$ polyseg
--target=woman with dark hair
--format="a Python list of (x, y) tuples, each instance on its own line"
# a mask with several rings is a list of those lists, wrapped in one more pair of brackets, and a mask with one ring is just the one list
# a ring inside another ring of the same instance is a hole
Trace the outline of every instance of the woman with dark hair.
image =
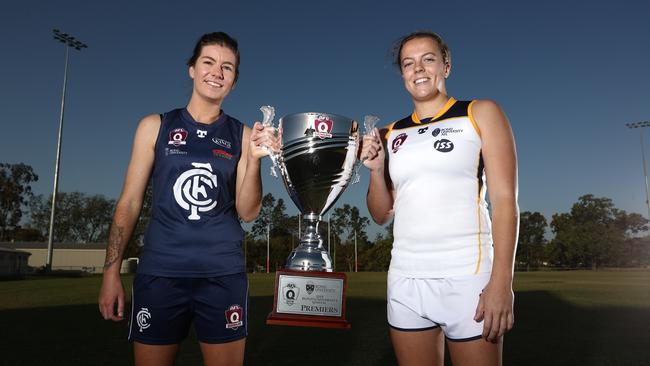
[(180, 343), (187, 335), (190, 325), (194, 324), (206, 365), (243, 365), (247, 320), (248, 285), (242, 248), (243, 233), (238, 217), (247, 222), (256, 218), (260, 211), (262, 191), (259, 160), (268, 153), (267, 147), (274, 151), (279, 149), (280, 140), (273, 129), (264, 127), (258, 121), (251, 129), (222, 111), (222, 103), (237, 81), (239, 69), (238, 42), (223, 32), (204, 34), (197, 43), (188, 64), (190, 77), (193, 81), (193, 90), (188, 106), (162, 114), (149, 115), (141, 120), (135, 135), (131, 160), (128, 168), (122, 193), (117, 204), (109, 236), (102, 286), (99, 297), (100, 312), (106, 320), (120, 321), (124, 319), (125, 297), (119, 274), (122, 256), (139, 216), (146, 187), (151, 177), (153, 186), (153, 204), (133, 288), (129, 339), (133, 341), (136, 365), (173, 365)]
[[(502, 357), (502, 336), (514, 325), (512, 280), (514, 257), (518, 233), (517, 170), (515, 143), (509, 123), (500, 107), (491, 100), (459, 101), (447, 95), (446, 82), (451, 70), (451, 53), (440, 36), (431, 32), (416, 32), (402, 38), (395, 47), (395, 61), (414, 106), (412, 114), (365, 138), (361, 156), (371, 173), (367, 201), (370, 214), (377, 223), (383, 224), (394, 218), (394, 240), (388, 277), (387, 312), (392, 342), (400, 365), (443, 365), (445, 337), (453, 365), (500, 365)], [(491, 220), (486, 200), (486, 189), (489, 194), (492, 216)]]

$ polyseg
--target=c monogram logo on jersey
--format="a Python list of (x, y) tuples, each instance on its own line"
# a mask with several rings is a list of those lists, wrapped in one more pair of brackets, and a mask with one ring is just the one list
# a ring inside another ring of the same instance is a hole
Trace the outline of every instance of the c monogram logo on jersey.
[(404, 143), (406, 140), (408, 136), (406, 133), (402, 133), (397, 136), (393, 141), (391, 145), (391, 148), (393, 153), (397, 153), (397, 152)]
[(438, 151), (445, 153), (452, 151), (454, 148), (454, 143), (449, 140), (445, 139), (441, 139), (434, 142), (434, 148)]
[(206, 212), (211, 210), (217, 205), (217, 201), (212, 198), (215, 194), (210, 195), (208, 191), (215, 191), (217, 187), (217, 176), (212, 173), (213, 171), (210, 163), (198, 163), (192, 162), (194, 169), (190, 169), (182, 173), (177, 179), (173, 187), (174, 197), (177, 203), (184, 209), (190, 211), (189, 220), (200, 220), (199, 212)]

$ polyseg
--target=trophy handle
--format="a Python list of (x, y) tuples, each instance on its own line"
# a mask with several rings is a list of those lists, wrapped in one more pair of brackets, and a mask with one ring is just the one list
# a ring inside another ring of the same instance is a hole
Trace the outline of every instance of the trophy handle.
[[(269, 105), (260, 107), (260, 110), (263, 114), (263, 118), (262, 125), (265, 127), (270, 127), (274, 128), (273, 124), (273, 120), (275, 115), (275, 108)], [(276, 178), (278, 177), (277, 173), (275, 169), (278, 165), (278, 158), (279, 154), (272, 151), (266, 146), (263, 147), (269, 152), (269, 156), (271, 160), (272, 164), (270, 168), (270, 175)], [(276, 131), (277, 134), (277, 128)]]
[[(363, 135), (369, 135), (373, 136), (375, 135), (374, 131), (376, 124), (380, 119), (374, 115), (366, 115), (364, 118), (364, 131)], [(363, 163), (368, 157), (363, 157), (362, 159), (356, 162), (355, 167), (354, 176), (351, 183), (354, 184), (358, 183), (360, 180), (360, 176), (359, 172), (360, 168)]]

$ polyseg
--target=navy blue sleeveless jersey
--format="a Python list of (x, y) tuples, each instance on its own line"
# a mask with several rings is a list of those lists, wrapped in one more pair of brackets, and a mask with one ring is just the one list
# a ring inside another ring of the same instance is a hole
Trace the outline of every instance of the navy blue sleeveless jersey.
[(144, 245), (141, 251), (138, 273), (164, 277), (211, 277), (246, 272), (242, 248), (243, 233), (235, 207), (237, 165), (241, 154), (243, 129), (242, 123), (224, 113), (212, 124), (197, 123), (185, 108), (174, 110), (161, 115), (160, 131), (155, 144), (155, 158), (152, 176), (153, 198), (150, 222), (144, 237)]

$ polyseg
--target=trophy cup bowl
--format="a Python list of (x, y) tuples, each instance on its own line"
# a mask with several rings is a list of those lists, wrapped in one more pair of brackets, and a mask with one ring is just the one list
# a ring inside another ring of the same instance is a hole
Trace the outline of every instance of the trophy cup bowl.
[(282, 133), (283, 146), (279, 163), (282, 178), (289, 195), (303, 216), (306, 226), (298, 247), (293, 250), (287, 260), (286, 268), (294, 270), (332, 272), (332, 261), (324, 246), (318, 230), (319, 222), (326, 211), (335, 203), (347, 186), (353, 176), (359, 142), (358, 123), (350, 118), (328, 113), (298, 113), (285, 116), (279, 120)]
[(277, 161), (284, 184), (290, 197), (301, 213), (306, 228), (303, 233), (299, 245), (289, 254), (284, 271), (276, 271), (276, 287), (273, 311), (267, 320), (268, 324), (346, 328), (351, 327), (345, 319), (345, 295), (347, 284), (346, 276), (342, 273), (333, 273), (332, 261), (324, 245), (318, 229), (320, 219), (342, 194), (354, 174), (359, 141), (358, 123), (350, 118), (330, 113), (309, 112), (292, 114), (281, 117), (279, 127), (282, 132), (283, 147)]

